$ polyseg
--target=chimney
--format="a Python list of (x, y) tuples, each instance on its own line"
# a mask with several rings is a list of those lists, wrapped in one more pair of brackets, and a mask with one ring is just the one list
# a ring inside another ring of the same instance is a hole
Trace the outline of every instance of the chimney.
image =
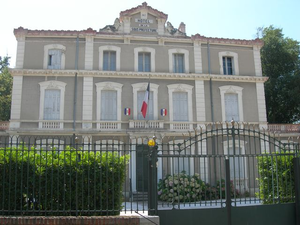
[(180, 31), (183, 33), (186, 33), (186, 25), (182, 22), (181, 22), (178, 29)]

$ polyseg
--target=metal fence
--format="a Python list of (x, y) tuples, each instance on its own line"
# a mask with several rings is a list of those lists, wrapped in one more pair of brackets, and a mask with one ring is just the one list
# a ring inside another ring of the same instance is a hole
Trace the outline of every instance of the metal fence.
[(299, 139), (291, 140), (285, 143), (273, 136), (250, 127), (219, 126), (215, 125), (180, 137), (163, 137), (156, 141), (156, 147), (150, 147), (146, 144), (148, 139), (138, 139), (118, 140), (98, 138), (93, 138), (93, 142), (82, 137), (41, 137), (0, 137), (0, 215), (113, 215), (121, 213), (127, 213), (147, 211), (151, 214), (156, 214), (160, 210), (206, 208), (219, 208), (231, 206), (274, 204), (290, 202), (295, 202), (294, 167), (292, 159), (298, 157), (299, 149)]

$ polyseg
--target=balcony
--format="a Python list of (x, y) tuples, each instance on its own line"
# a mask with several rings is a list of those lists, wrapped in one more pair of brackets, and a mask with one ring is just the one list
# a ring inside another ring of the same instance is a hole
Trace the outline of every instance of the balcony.
[(283, 133), (300, 133), (300, 124), (268, 124), (268, 129), (270, 132)]
[(134, 129), (144, 129), (148, 128), (153, 129), (163, 129), (164, 127), (164, 121), (160, 120), (130, 120), (129, 123), (129, 128)]

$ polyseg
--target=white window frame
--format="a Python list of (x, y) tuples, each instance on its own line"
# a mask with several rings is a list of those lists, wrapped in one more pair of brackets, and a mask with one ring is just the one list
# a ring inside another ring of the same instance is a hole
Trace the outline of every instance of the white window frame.
[(99, 70), (103, 71), (103, 52), (106, 51), (115, 51), (116, 53), (116, 71), (120, 71), (120, 60), (121, 48), (116, 46), (107, 45), (105, 46), (100, 46), (99, 49)]
[(173, 54), (183, 54), (184, 56), (184, 69), (185, 69), (184, 73), (189, 73), (189, 51), (185, 49), (181, 49), (175, 48), (177, 49), (170, 49), (168, 50), (169, 58), (169, 71), (170, 73), (174, 73), (173, 68), (174, 67), (173, 62)]
[(233, 68), (233, 74), (231, 75), (239, 75), (238, 57), (238, 54), (234, 52), (226, 51), (222, 51), (224, 52), (219, 52), (219, 57), (220, 73), (222, 75), (224, 75), (223, 62), (223, 57), (230, 57), (232, 58)]
[(136, 47), (138, 48), (134, 48), (134, 71), (138, 72), (138, 56), (140, 52), (143, 52), (150, 53), (150, 58), (151, 62), (150, 60), (151, 71), (149, 72), (155, 72), (155, 49), (147, 47)]
[[(241, 155), (244, 162), (244, 172), (245, 177), (241, 178), (245, 180), (244, 183), (245, 181), (244, 189), (242, 190), (239, 189), (239, 185), (236, 186), (235, 188), (236, 188), (240, 191), (248, 190), (247, 182), (248, 178), (247, 162), (247, 158), (243, 156), (245, 156), (245, 146), (247, 143), (246, 141), (240, 140), (237, 142), (235, 142), (235, 146), (236, 148), (240, 148), (241, 153), (238, 155)], [(233, 144), (232, 140), (228, 140), (230, 141), (224, 141), (223, 143), (224, 151), (224, 155), (228, 155), (228, 147), (231, 148), (233, 148)], [(237, 175), (235, 175), (236, 181), (239, 177), (240, 179), (239, 174)], [(234, 176), (233, 174), (230, 175)], [(232, 179), (232, 177), (229, 178)], [(230, 173), (232, 172), (231, 170)]]
[[(43, 120), (44, 116), (44, 106), (45, 90), (49, 89), (53, 89), (60, 90), (60, 121), (64, 120), (64, 107), (65, 91), (66, 83), (60, 81), (54, 80), (50, 80), (52, 81), (47, 81), (41, 82), (39, 83), (40, 87), (40, 102), (39, 115), (39, 119), (40, 121)], [(44, 122), (39, 122), (39, 128), (42, 128), (42, 123)], [(62, 130), (63, 126), (63, 122), (60, 123), (60, 127)]]
[[(110, 90), (117, 91), (117, 121), (121, 121), (121, 97), (123, 84), (118, 83), (114, 82), (100, 82), (95, 84), (96, 86), (97, 97), (96, 110), (96, 117), (97, 121), (101, 121), (101, 91), (104, 90)], [(97, 129), (100, 129), (99, 125), (101, 124), (97, 123)], [(118, 124), (118, 129), (122, 128), (119, 126), (122, 124)]]
[(225, 86), (223, 86), (219, 87), (220, 91), (221, 99), (222, 117), (222, 121), (225, 122), (226, 120), (225, 100), (225, 94), (236, 94), (238, 95), (239, 119), (240, 121), (237, 122), (242, 122), (244, 121), (243, 112), (243, 107), (242, 92), (243, 88), (238, 86), (228, 85)]
[(62, 50), (61, 51), (61, 67), (59, 68), (64, 69), (65, 69), (65, 55), (66, 47), (60, 44), (48, 44), (50, 45), (45, 45), (44, 48), (44, 54), (43, 69), (48, 69), (48, 60), (49, 50), (54, 49)]
[[(138, 103), (137, 102), (137, 95), (138, 91), (146, 91), (148, 84), (149, 83), (135, 83), (137, 84), (132, 84), (133, 90), (133, 108), (134, 108), (133, 112), (133, 116), (134, 120), (138, 120), (137, 119), (138, 112), (140, 112), (140, 109), (137, 108)], [(159, 85), (152, 83), (150, 83), (150, 93), (152, 90), (153, 94), (153, 120), (158, 120), (158, 89)]]
[(187, 92), (188, 94), (188, 121), (191, 122), (193, 121), (193, 111), (192, 98), (192, 94), (193, 86), (185, 84), (171, 84), (173, 85), (168, 85), (169, 103), (169, 115), (170, 121), (173, 121), (173, 92)]

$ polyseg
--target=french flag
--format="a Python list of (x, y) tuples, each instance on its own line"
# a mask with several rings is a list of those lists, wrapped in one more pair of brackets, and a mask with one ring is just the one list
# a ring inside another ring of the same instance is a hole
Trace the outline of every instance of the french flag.
[(131, 112), (130, 108), (125, 108), (124, 111), (124, 115), (128, 115), (129, 116)]
[(167, 114), (167, 109), (163, 108), (162, 110), (161, 108), (161, 116), (166, 116)]
[(150, 82), (149, 82), (146, 90), (144, 98), (141, 109), (142, 114), (144, 118), (146, 117), (147, 109), (149, 100), (150, 90)]

